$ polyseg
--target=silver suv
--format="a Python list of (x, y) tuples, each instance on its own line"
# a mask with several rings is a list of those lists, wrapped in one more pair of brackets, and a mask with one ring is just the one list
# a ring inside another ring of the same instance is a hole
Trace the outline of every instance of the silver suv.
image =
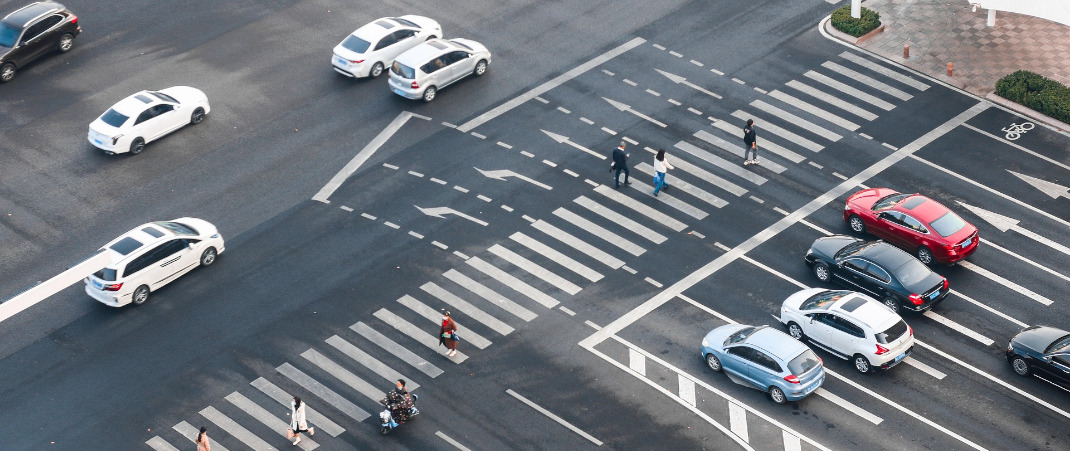
[(432, 102), (439, 90), (469, 75), (481, 76), (485, 73), (491, 61), (491, 53), (481, 44), (471, 40), (457, 38), (448, 40), (433, 39), (419, 45), (399, 55), (393, 62), (390, 72), (389, 86), (394, 93), (410, 99), (422, 99), (426, 102)]

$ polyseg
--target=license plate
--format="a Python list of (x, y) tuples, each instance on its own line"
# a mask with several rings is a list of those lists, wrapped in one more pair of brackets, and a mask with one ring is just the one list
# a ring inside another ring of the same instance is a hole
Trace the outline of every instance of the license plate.
[(894, 361), (897, 363), (904, 359), (906, 357), (906, 353), (903, 353), (895, 358)]
[(931, 300), (935, 300), (940, 294), (940, 291), (938, 290), (929, 295), (929, 299)]
[(104, 285), (100, 282), (95, 280), (92, 281), (93, 286), (99, 289), (101, 289), (103, 286)]
[(405, 96), (405, 93), (401, 91), (401, 90), (397, 88), (393, 88), (393, 91), (399, 95)]
[(968, 246), (972, 243), (972, 237), (963, 242), (961, 246), (963, 248), (967, 247)]
[(336, 56), (335, 58), (335, 62), (340, 65), (345, 66), (347, 65), (347, 60), (345, 60), (342, 58)]
[(104, 143), (102, 141), (98, 139), (94, 139), (94, 142), (101, 145)]

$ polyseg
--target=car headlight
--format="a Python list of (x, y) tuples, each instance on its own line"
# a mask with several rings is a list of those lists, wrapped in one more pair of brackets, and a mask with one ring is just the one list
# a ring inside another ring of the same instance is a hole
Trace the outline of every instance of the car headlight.
[(1012, 352), (1014, 348), (1013, 347), (1013, 342), (1009, 342), (1007, 348), (1007, 352)]
[(701, 343), (703, 347), (709, 347), (709, 343), (707, 339), (708, 338), (703, 338), (703, 339)]
[(845, 205), (844, 210), (847, 211), (851, 210), (851, 209), (850, 205), (845, 203)]

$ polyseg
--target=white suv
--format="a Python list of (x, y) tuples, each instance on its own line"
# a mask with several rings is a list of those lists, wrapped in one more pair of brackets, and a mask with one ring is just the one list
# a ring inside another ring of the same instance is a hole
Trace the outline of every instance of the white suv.
[(491, 54), (483, 44), (470, 40), (457, 38), (448, 40), (433, 39), (419, 45), (399, 55), (391, 66), (389, 84), (392, 91), (400, 96), (412, 99), (423, 99), (426, 103), (434, 100), (438, 91), (447, 86), (470, 75), (481, 76), (486, 72), (491, 60)]
[(862, 373), (891, 368), (899, 363), (911, 353), (914, 345), (913, 331), (899, 315), (883, 304), (863, 294), (851, 291), (810, 288), (798, 292), (790, 296), (783, 302), (779, 320), (787, 326), (789, 335), (799, 340), (806, 340), (836, 356), (852, 361), (856, 370)]
[(167, 284), (196, 267), (211, 265), (224, 250), (224, 242), (216, 227), (204, 220), (193, 218), (181, 218), (170, 221), (160, 221), (142, 225), (113, 240), (99, 251), (110, 253), (111, 261), (109, 265), (85, 279), (87, 294), (108, 306), (119, 307), (132, 303), (139, 305), (147, 301), (151, 292)]

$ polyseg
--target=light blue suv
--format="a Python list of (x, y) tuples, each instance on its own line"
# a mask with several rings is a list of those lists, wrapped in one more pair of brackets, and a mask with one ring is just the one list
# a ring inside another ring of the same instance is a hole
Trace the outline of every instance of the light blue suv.
[(701, 355), (712, 370), (726, 372), (734, 382), (767, 392), (772, 400), (778, 404), (801, 400), (821, 386), (825, 378), (822, 360), (806, 346), (785, 333), (767, 326), (754, 326), (733, 324), (721, 326), (710, 331), (701, 342)]

